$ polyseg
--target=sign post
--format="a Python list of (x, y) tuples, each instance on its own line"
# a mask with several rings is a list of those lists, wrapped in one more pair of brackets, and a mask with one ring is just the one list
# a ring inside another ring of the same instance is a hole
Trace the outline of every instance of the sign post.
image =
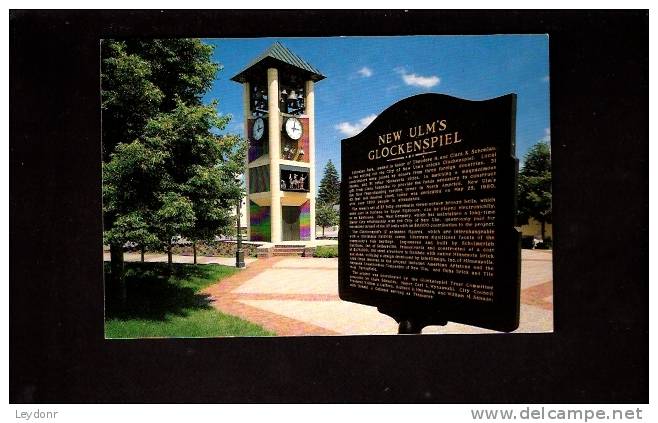
[(515, 330), (519, 323), (520, 291), (520, 235), (515, 226), (518, 161), (515, 157), (516, 94), (512, 94), (484, 101), (471, 101), (438, 94), (422, 94), (399, 101), (383, 112), (360, 134), (342, 141), (342, 173), (339, 246), (339, 294), (341, 299), (377, 307), (379, 311), (392, 317), (399, 323), (399, 333), (419, 333), (427, 325), (443, 325), (451, 321), (507, 332)]

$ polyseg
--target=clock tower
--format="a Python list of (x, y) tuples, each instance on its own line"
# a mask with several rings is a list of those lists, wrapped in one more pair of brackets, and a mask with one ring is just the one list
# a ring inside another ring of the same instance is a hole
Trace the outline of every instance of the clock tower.
[(315, 139), (314, 84), (325, 78), (316, 68), (278, 42), (271, 46), (244, 69), (230, 79), (243, 85), (243, 94), (245, 134), (249, 144), (245, 175), (247, 191), (247, 217), (248, 239), (254, 241), (265, 241), (275, 243), (283, 241), (315, 241)]

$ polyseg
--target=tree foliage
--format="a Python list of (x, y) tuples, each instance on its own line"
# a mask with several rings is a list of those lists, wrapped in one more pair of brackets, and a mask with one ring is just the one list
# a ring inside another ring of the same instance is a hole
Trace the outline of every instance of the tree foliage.
[(332, 205), (324, 204), (320, 204), (316, 210), (316, 224), (323, 228), (323, 237), (324, 235), (324, 231), (326, 227), (330, 227), (335, 226), (339, 224), (339, 215)]
[(130, 241), (145, 245), (169, 248), (173, 236), (183, 236), (191, 240), (208, 239), (226, 231), (232, 222), (231, 211), (243, 192), (241, 181), (237, 177), (243, 170), (246, 146), (238, 136), (216, 134), (230, 121), (230, 117), (217, 114), (217, 102), (204, 106), (200, 98), (211, 85), (219, 66), (211, 61), (212, 47), (192, 39), (160, 40), (103, 41), (102, 89), (104, 162), (103, 167), (103, 196), (105, 241), (115, 246)]
[(168, 112), (174, 109), (178, 100), (190, 105), (201, 105), (201, 97), (211, 87), (216, 73), (221, 68), (211, 60), (213, 48), (197, 39), (182, 39), (146, 40), (134, 39), (121, 41), (113, 40), (104, 40), (101, 45), (101, 78), (103, 122), (103, 157), (106, 162), (118, 143), (128, 143), (140, 137), (148, 121), (160, 112)]
[[(324, 174), (321, 180), (317, 198), (318, 205), (328, 205), (332, 206), (338, 204), (340, 200), (340, 179), (337, 170), (330, 159), (324, 169)], [(334, 225), (326, 225), (330, 227)]]
[(527, 223), (530, 217), (541, 223), (542, 229), (542, 238), (544, 238), (545, 232), (545, 224), (552, 222), (552, 189), (551, 158), (550, 147), (547, 142), (539, 142), (530, 148), (525, 158), (523, 167), (519, 173), (519, 182), (518, 215), (520, 223)]

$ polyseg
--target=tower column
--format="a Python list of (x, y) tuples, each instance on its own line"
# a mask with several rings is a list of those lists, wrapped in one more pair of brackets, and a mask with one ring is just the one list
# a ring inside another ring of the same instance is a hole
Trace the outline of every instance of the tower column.
[[(247, 153), (246, 157), (244, 178), (246, 194), (245, 222), (247, 229), (246, 239), (251, 240), (250, 204), (249, 181), (249, 156)], [(243, 85), (243, 108), (244, 114), (243, 118), (244, 124), (244, 131), (245, 137), (248, 141), (249, 127), (250, 124), (249, 119), (251, 117), (250, 102), (250, 84), (246, 81)]]
[(267, 71), (268, 95), (268, 123), (269, 145), (270, 184), (271, 204), (270, 213), (271, 243), (281, 242), (282, 236), (282, 215), (281, 202), (280, 179), (280, 146), (281, 128), (279, 108), (279, 93), (278, 72), (276, 68), (269, 68)]
[(309, 145), (308, 149), (309, 159), (309, 175), (310, 197), (310, 224), (311, 228), (310, 233), (310, 241), (315, 241), (316, 235), (315, 211), (316, 191), (316, 184), (315, 179), (316, 175), (315, 168), (315, 129), (314, 106), (314, 83), (312, 80), (308, 80), (305, 87), (306, 95), (306, 100), (305, 104), (308, 117), (309, 127)]

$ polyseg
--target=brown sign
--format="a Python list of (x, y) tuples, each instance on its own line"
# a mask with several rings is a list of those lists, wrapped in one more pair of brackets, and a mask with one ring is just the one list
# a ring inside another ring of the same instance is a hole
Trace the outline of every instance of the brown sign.
[(339, 291), (341, 299), (374, 306), (400, 321), (407, 320), (418, 326), (454, 321), (504, 331), (512, 331), (518, 327), (520, 291), (520, 236), (515, 227), (516, 178), (518, 162), (514, 156), (515, 110), (516, 96), (512, 94), (485, 101), (470, 101), (437, 94), (423, 94), (400, 101), (383, 112), (360, 134), (342, 141), (339, 261)]

